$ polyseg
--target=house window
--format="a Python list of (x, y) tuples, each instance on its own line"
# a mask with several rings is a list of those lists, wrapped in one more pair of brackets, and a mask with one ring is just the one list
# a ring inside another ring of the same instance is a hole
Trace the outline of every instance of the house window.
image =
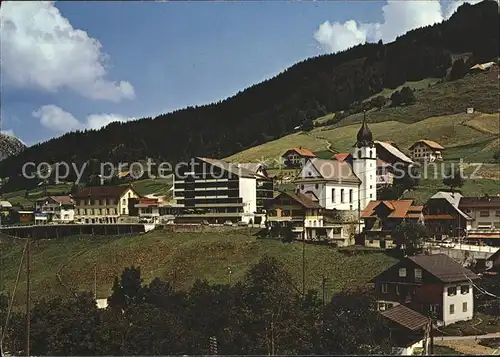
[(422, 278), (422, 270), (420, 269), (415, 269), (414, 272), (415, 280), (421, 280)]
[(353, 201), (353, 191), (351, 188), (349, 191), (349, 202), (352, 203)]
[(463, 312), (467, 312), (467, 302), (463, 302), (463, 310), (462, 308)]
[(374, 186), (370, 185), (370, 189), (374, 188), (372, 187)]
[(317, 185), (319, 184), (315, 184), (315, 189), (317, 190), (319, 186)]
[(406, 268), (400, 268), (399, 271), (399, 277), (406, 277)]
[(381, 287), (382, 294), (383, 293), (385, 294), (388, 293), (388, 286), (387, 284), (382, 284)]
[(454, 304), (450, 304), (449, 308), (449, 312), (450, 314), (454, 314)]
[(495, 212), (496, 217), (500, 217), (500, 211), (496, 211), (496, 214)]
[(341, 203), (344, 203), (344, 189), (341, 189)]
[(457, 288), (455, 287), (448, 287), (447, 292), (448, 296), (455, 296), (457, 292)]
[(468, 294), (469, 292), (469, 286), (467, 285), (462, 285), (460, 288), (462, 296), (463, 295)]
[(480, 217), (489, 217), (490, 213), (489, 211), (480, 211)]
[(332, 189), (331, 193), (332, 191), (332, 203), (335, 203), (335, 189)]
[(437, 314), (438, 310), (438, 304), (431, 304), (429, 307), (429, 311), (434, 314)]
[(372, 198), (372, 196), (374, 195), (370, 194), (370, 198)]
[(300, 186), (301, 190), (304, 190), (304, 185), (303, 184)]

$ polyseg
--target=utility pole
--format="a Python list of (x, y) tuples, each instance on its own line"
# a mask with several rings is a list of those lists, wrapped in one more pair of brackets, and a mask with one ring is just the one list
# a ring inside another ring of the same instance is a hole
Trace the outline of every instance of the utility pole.
[(97, 300), (97, 262), (94, 266), (94, 299)]
[(27, 273), (26, 282), (27, 291), (26, 296), (26, 353), (28, 357), (30, 357), (30, 238), (28, 238), (27, 244), (26, 259), (27, 257), (26, 266), (26, 275)]
[(302, 249), (302, 281), (302, 296), (305, 297), (305, 233), (304, 231), (303, 237), (302, 244), (303, 242)]
[(323, 277), (322, 284), (322, 293), (323, 303), (323, 307), (325, 306), (326, 302), (326, 284), (327, 278), (325, 277)]

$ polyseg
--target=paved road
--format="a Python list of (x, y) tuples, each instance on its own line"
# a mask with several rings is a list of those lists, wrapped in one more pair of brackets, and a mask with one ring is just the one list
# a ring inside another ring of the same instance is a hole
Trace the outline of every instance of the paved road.
[[(436, 341), (447, 341), (464, 340), (489, 339), (496, 338), (500, 338), (500, 333), (492, 333), (488, 334), (481, 335), (463, 336), (444, 336), (434, 337), (435, 342)], [(500, 348), (499, 346), (498, 353), (496, 354), (500, 355)]]

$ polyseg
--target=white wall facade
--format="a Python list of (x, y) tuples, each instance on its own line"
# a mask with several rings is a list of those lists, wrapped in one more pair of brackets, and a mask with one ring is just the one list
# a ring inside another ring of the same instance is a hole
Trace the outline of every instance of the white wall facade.
[(392, 351), (394, 355), (411, 356), (416, 350), (424, 348), (424, 339), (418, 341), (413, 344), (409, 346), (401, 347), (394, 347), (393, 346)]
[(239, 177), (239, 195), (242, 199), (243, 203), (243, 214), (242, 221), (248, 223), (249, 223), (250, 219), (254, 220), (254, 216), (257, 209), (257, 193), (256, 178)]
[(474, 220), (470, 222), (470, 230), (491, 229), (500, 229), (500, 207), (495, 207), (491, 208), (474, 208), (464, 209), (465, 213), (466, 213)]
[[(367, 147), (355, 148), (353, 154), (353, 170), (356, 175), (361, 181), (359, 197), (360, 207), (361, 211), (365, 209), (370, 201), (377, 199), (377, 191), (376, 193), (377, 182), (376, 147)], [(357, 202), (356, 207), (357, 209)]]
[(120, 215), (128, 215), (129, 213), (128, 200), (130, 198), (137, 198), (139, 197), (133, 190), (129, 188), (122, 195), (119, 200), (118, 205), (119, 212), (117, 213)]
[(75, 209), (73, 208), (63, 208), (61, 205), (60, 211), (57, 211), (54, 215), (53, 220), (56, 221), (65, 223), (74, 221), (75, 217)]
[(418, 161), (423, 161), (442, 160), (442, 155), (440, 151), (431, 148), (427, 145), (423, 143), (418, 143), (412, 149), (410, 154), (412, 159)]
[[(460, 321), (470, 320), (473, 316), (474, 304), (473, 287), (470, 282), (463, 282), (458, 284), (448, 284), (444, 286), (443, 293), (443, 321), (444, 325), (448, 325)], [(448, 287), (456, 287), (456, 294), (452, 296), (448, 295)], [(466, 286), (469, 290), (465, 293), (466, 289), (461, 289)], [(452, 313), (450, 306), (453, 305), (453, 311)], [(463, 306), (465, 302), (466, 306)]]

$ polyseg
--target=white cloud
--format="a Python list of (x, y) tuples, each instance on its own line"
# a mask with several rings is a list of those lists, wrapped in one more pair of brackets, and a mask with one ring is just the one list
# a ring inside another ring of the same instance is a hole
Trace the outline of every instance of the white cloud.
[(108, 56), (101, 52), (101, 45), (99, 41), (88, 36), (85, 31), (74, 29), (68, 20), (64, 18), (52, 2), (12, 2), (8, 1), (1, 8), (2, 72), (9, 83), (21, 87), (34, 87), (53, 92), (62, 89), (69, 88), (88, 98), (115, 101), (134, 98), (135, 93), (132, 85), (128, 81), (112, 82), (106, 78), (106, 70), (105, 63)]
[(443, 4), (436, 0), (390, 0), (382, 7), (383, 19), (383, 23), (358, 23), (354, 20), (349, 20), (342, 24), (336, 22), (332, 24), (328, 21), (322, 23), (314, 34), (314, 38), (326, 52), (338, 52), (362, 43), (368, 41), (375, 42), (381, 39), (386, 43), (394, 41), (396, 37), (405, 33), (410, 30), (421, 27), (438, 23), (450, 17), (462, 3), (477, 3), (477, 0), (467, 1), (463, 0), (453, 1), (448, 4)]
[(122, 121), (120, 122), (135, 119), (116, 114), (93, 114), (88, 116), (85, 121), (80, 121), (70, 113), (65, 111), (56, 105), (45, 105), (32, 113), (33, 117), (38, 118), (43, 126), (59, 134), (63, 134), (63, 133), (76, 130), (93, 129), (99, 129), (113, 122)]

